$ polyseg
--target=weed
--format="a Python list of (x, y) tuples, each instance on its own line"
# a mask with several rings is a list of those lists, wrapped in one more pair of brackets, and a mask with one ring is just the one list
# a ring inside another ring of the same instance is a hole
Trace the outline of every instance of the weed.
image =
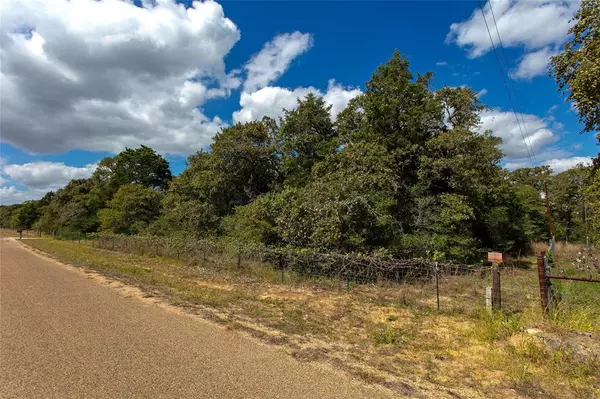
[(401, 333), (398, 329), (386, 324), (382, 326), (378, 326), (375, 330), (371, 332), (371, 341), (376, 345), (394, 345), (399, 344), (404, 342), (404, 338)]
[(524, 325), (521, 314), (516, 313), (509, 315), (501, 311), (490, 313), (487, 310), (481, 309), (480, 314), (480, 319), (476, 331), (478, 338), (485, 342), (492, 342), (506, 339), (518, 332), (522, 331)]

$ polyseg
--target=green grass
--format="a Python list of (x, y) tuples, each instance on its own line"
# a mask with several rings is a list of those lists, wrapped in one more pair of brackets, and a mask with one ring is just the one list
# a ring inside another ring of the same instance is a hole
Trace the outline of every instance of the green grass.
[(396, 345), (405, 342), (406, 338), (399, 329), (393, 327), (387, 324), (385, 324), (377, 327), (371, 334), (371, 339), (374, 344), (379, 345)]

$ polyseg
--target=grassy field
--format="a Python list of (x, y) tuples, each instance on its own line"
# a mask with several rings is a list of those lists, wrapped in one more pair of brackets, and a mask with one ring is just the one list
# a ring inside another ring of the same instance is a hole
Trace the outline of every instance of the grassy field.
[(432, 283), (357, 285), (329, 279), (311, 279), (291, 273), (278, 271), (259, 263), (238, 264), (208, 257), (206, 262), (193, 265), (175, 259), (127, 254), (98, 249), (76, 243), (49, 239), (27, 239), (23, 243), (44, 252), (61, 261), (98, 272), (141, 288), (145, 293), (232, 328), (242, 330), (273, 345), (279, 345), (299, 360), (327, 362), (369, 382), (385, 385), (407, 397), (544, 397), (567, 398), (600, 397), (600, 284), (566, 282), (559, 287), (563, 300), (547, 320), (540, 313), (537, 278), (532, 259), (522, 262), (522, 267), (502, 270), (503, 311), (490, 316), (484, 309), (484, 293), (491, 280), (489, 275), (443, 277), (440, 282), (441, 310), (436, 312), (435, 287)]

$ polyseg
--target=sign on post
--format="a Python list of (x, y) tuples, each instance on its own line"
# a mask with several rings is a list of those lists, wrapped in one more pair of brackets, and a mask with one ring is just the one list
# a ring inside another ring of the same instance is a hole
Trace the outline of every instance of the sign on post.
[(488, 252), (488, 261), (492, 263), (501, 263), (503, 262), (503, 258), (502, 253), (498, 252)]

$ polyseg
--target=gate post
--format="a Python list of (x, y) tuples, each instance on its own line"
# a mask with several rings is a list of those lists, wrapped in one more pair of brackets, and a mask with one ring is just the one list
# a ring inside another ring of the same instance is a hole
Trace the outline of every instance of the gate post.
[(538, 273), (539, 287), (540, 297), (543, 314), (547, 316), (549, 309), (549, 289), (548, 284), (549, 280), (546, 275), (545, 252), (541, 251), (537, 256), (537, 263)]

